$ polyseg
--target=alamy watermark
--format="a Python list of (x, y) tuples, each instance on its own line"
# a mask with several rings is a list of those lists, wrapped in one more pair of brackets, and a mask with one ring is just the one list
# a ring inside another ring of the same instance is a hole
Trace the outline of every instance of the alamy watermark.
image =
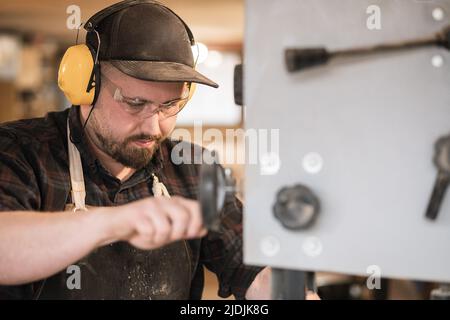
[[(171, 135), (172, 139), (192, 142), (198, 145), (202, 145), (205, 149), (193, 147), (189, 143), (183, 142), (178, 143), (173, 149), (171, 155), (171, 159), (174, 164), (197, 164), (219, 162), (223, 164), (248, 164), (260, 165), (263, 174), (271, 174), (275, 173), (279, 170), (280, 164), (279, 147), (280, 149), (280, 129), (228, 129), (220, 130), (216, 128), (212, 128), (204, 129), (201, 122), (195, 122), (192, 130), (177, 128)], [(215, 156), (211, 156), (211, 151), (215, 151)]]
[(66, 285), (69, 290), (73, 290), (75, 289), (80, 290), (81, 288), (81, 270), (79, 266), (75, 265), (71, 265), (67, 267), (66, 272), (69, 275), (66, 281)]
[(371, 5), (367, 7), (366, 12), (369, 16), (367, 19), (366, 24), (367, 29), (372, 30), (381, 30), (381, 8), (377, 5)]
[(381, 268), (377, 265), (371, 265), (367, 267), (366, 272), (369, 276), (366, 281), (366, 285), (369, 290), (372, 290), (377, 289), (377, 290), (381, 289)]
[(66, 27), (71, 30), (73, 30), (78, 29), (81, 25), (81, 10), (79, 6), (77, 5), (69, 5), (66, 9), (66, 13), (69, 15), (66, 20)]

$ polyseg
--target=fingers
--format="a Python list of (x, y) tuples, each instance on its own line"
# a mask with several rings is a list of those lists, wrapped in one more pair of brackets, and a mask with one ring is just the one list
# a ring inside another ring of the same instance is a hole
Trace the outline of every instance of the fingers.
[(154, 241), (155, 233), (155, 225), (152, 220), (147, 217), (144, 217), (144, 219), (140, 219), (138, 223), (136, 223), (136, 229), (137, 232), (140, 236), (140, 238), (149, 242), (153, 242)]
[(203, 237), (202, 236), (206, 235), (207, 231), (203, 225), (203, 220), (199, 203), (196, 201), (179, 197), (174, 197), (174, 200), (186, 209), (188, 213), (187, 228), (186, 236), (189, 238)]
[(160, 201), (160, 205), (163, 211), (162, 212), (168, 219), (170, 226), (169, 234), (168, 235), (170, 240), (173, 241), (187, 237), (187, 231), (191, 214), (188, 208), (180, 202), (178, 198), (174, 198), (172, 199), (167, 199)]
[(142, 200), (130, 209), (138, 211), (133, 217), (135, 224), (135, 229), (136, 233), (128, 241), (135, 246), (138, 242), (138, 247), (155, 248), (160, 247), (174, 241), (185, 239), (199, 238), (206, 235), (207, 231), (203, 226), (202, 217), (200, 207), (197, 201), (175, 196), (171, 198), (161, 197)]
[(168, 242), (170, 238), (171, 228), (172, 228), (171, 223), (167, 214), (159, 208), (155, 210), (146, 216), (152, 221), (154, 232), (153, 241), (157, 244), (164, 244)]

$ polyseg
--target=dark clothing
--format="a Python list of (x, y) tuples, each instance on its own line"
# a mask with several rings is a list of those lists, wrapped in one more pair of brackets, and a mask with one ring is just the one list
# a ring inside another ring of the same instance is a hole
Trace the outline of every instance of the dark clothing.
[[(192, 199), (197, 199), (199, 172), (199, 164), (174, 164), (171, 160), (171, 151), (179, 141), (166, 140), (148, 165), (124, 182), (110, 175), (88, 149), (79, 118), (79, 106), (64, 111), (50, 113), (44, 118), (21, 120), (0, 125), (0, 211), (27, 210), (52, 212), (64, 210), (66, 204), (71, 203), (67, 137), (67, 117), (69, 117), (72, 140), (81, 154), (86, 188), (86, 205), (91, 206), (115, 206), (152, 196), (152, 172), (167, 186), (170, 195), (177, 195)], [(184, 251), (171, 250), (171, 246), (180, 246), (180, 242), (166, 246), (168, 260), (159, 262), (150, 258), (158, 250), (139, 250), (124, 242), (120, 242), (97, 249), (90, 256), (97, 265), (91, 270), (93, 283), (86, 283), (78, 293), (65, 295), (62, 290), (67, 290), (66, 280), (69, 275), (65, 270), (47, 279), (40, 298), (62, 298), (135, 299), (164, 298), (164, 290), (153, 296), (148, 296), (150, 291), (140, 290), (155, 283), (156, 276), (150, 271), (159, 263), (158, 268), (171, 268), (173, 274), (179, 268), (188, 268), (190, 279), (184, 279), (176, 274), (165, 282), (190, 283), (187, 294), (175, 294), (174, 297), (200, 299), (203, 288), (203, 265), (214, 272), (219, 280), (219, 296), (226, 297), (232, 294), (239, 299), (244, 298), (247, 289), (261, 268), (245, 266), (242, 261), (242, 205), (238, 199), (229, 197), (221, 214), (222, 224), (219, 232), (210, 232), (204, 239), (188, 240)], [(18, 286), (0, 286), (0, 298), (32, 298), (40, 283)], [(201, 148), (189, 143), (193, 156)], [(92, 266), (86, 265), (87, 270)]]

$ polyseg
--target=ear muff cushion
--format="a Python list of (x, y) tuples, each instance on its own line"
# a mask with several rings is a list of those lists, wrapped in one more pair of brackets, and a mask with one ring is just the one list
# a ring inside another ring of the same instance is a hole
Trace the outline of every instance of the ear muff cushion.
[(92, 53), (88, 46), (84, 44), (81, 44), (68, 48), (64, 55), (59, 68), (58, 75), (58, 86), (64, 93), (67, 99), (74, 105), (89, 105), (93, 104), (95, 95), (95, 88), (91, 88), (87, 93), (87, 89), (90, 81), (94, 66), (94, 58)]

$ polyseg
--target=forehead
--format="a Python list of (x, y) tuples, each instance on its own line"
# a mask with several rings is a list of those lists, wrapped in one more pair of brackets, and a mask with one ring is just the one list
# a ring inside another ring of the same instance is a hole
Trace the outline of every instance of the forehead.
[(151, 100), (160, 100), (164, 101), (174, 99), (181, 97), (187, 87), (187, 83), (177, 82), (160, 82), (137, 79), (125, 74), (110, 64), (108, 63), (102, 63), (101, 68), (101, 72), (116, 84), (123, 90), (123, 94), (129, 96), (137, 96)]

